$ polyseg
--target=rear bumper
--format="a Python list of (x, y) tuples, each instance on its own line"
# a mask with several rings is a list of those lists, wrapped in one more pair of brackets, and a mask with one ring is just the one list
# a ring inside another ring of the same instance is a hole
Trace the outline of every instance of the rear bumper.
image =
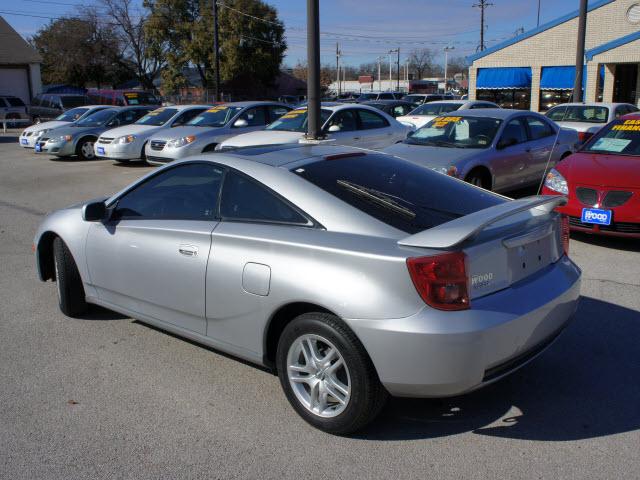
[(392, 395), (411, 397), (443, 397), (461, 394), (482, 387), (514, 371), (535, 357), (551, 344), (571, 319), (576, 309), (579, 295), (581, 271), (565, 255), (558, 262), (505, 290), (473, 301), (470, 311), (447, 312), (426, 308), (414, 316), (402, 319), (380, 320), (346, 320), (366, 348), (385, 387)]

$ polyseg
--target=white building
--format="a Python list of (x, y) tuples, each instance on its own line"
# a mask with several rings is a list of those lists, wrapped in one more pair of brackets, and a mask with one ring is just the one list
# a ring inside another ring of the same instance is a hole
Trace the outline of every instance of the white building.
[[(496, 101), (504, 106), (543, 111), (555, 104), (565, 102), (569, 100), (575, 77), (575, 61), (577, 46), (578, 10), (469, 57), (471, 64), (469, 75), (469, 97)], [(585, 101), (623, 102), (640, 104), (640, 0), (591, 0), (588, 6), (585, 54), (585, 71), (583, 85)]]
[(41, 92), (40, 64), (42, 60), (40, 55), (0, 16), (0, 95), (11, 95), (21, 98), (25, 104), (29, 104), (32, 97)]

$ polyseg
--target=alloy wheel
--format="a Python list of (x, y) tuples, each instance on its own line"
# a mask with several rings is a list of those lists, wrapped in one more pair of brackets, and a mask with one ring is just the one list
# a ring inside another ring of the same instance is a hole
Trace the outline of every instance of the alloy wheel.
[(351, 381), (348, 367), (340, 351), (328, 340), (318, 335), (312, 334), (306, 334), (297, 338), (290, 346), (287, 356), (287, 375), (292, 389), (297, 399), (307, 410), (316, 415), (325, 418), (334, 417), (342, 413), (348, 405), (351, 395)]

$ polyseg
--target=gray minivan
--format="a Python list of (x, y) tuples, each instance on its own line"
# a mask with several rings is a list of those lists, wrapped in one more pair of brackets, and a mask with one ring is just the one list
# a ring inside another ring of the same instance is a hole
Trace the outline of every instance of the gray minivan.
[(48, 121), (56, 118), (67, 110), (88, 104), (89, 99), (86, 95), (76, 94), (41, 94), (34, 97), (28, 109), (29, 115), (34, 123), (39, 123), (43, 121)]

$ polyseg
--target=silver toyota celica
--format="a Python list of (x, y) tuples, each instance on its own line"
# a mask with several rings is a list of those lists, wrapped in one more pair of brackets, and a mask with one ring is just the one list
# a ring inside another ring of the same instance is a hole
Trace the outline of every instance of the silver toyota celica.
[(329, 433), (344, 434), (360, 429), (377, 415), (389, 395), (412, 397), (444, 397), (468, 392), (506, 376), (544, 350), (560, 333), (575, 312), (582, 272), (568, 257), (568, 223), (553, 209), (566, 201), (561, 196), (540, 196), (511, 200), (390, 155), (348, 147), (291, 145), (248, 148), (187, 158), (154, 171), (110, 198), (94, 200), (54, 212), (43, 221), (34, 238), (39, 279), (56, 281), (60, 309), (69, 316), (81, 316), (91, 302), (277, 371), (288, 401), (307, 422)]

